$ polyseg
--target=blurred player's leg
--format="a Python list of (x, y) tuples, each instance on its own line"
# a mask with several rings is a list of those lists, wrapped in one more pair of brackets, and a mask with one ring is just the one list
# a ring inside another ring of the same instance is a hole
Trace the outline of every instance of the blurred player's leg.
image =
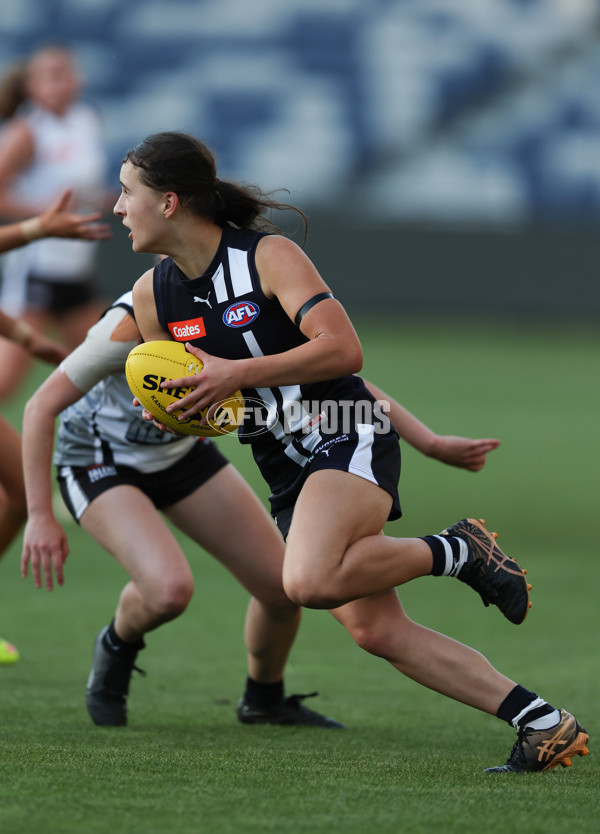
[(248, 724), (298, 724), (328, 728), (342, 728), (342, 724), (305, 707), (302, 702), (304, 696), (285, 696), (283, 682), (284, 670), (300, 621), (301, 609), (286, 597), (282, 584), (282, 570), (284, 547), (280, 534), (262, 504), (234, 467), (230, 465), (220, 470), (206, 483), (166, 512), (170, 520), (222, 563), (253, 596), (248, 607), (245, 630), (245, 639), (248, 652), (248, 676), (245, 692), (237, 707), (238, 720)]

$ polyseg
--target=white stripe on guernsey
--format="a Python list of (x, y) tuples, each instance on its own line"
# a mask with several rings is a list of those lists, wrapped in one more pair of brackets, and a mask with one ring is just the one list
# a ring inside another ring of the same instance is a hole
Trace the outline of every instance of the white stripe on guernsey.
[(435, 535), (434, 537), (441, 543), (444, 549), (445, 557), (445, 563), (442, 575), (450, 575), (453, 565), (453, 555), (452, 548), (446, 537), (444, 536)]
[(221, 303), (228, 300), (227, 290), (225, 285), (223, 264), (220, 264), (212, 279), (217, 303)]
[[(299, 414), (294, 414), (296, 404), (300, 403), (301, 391), (300, 385), (278, 386), (282, 399), (282, 411), (288, 422), (288, 429), (293, 432), (308, 422), (309, 418), (308, 412), (302, 406)], [(257, 357), (264, 355), (252, 331), (245, 331), (243, 336), (251, 355)], [(257, 390), (264, 401), (276, 408), (277, 404), (271, 388), (262, 388)], [(279, 419), (274, 426), (269, 428), (279, 440), (285, 433)], [(280, 428), (280, 433), (275, 434), (275, 425)]]
[(94, 438), (94, 462), (97, 466), (104, 462), (104, 457), (101, 438), (96, 435)]
[(358, 435), (358, 443), (349, 464), (348, 471), (376, 484), (378, 483), (373, 474), (372, 469), (372, 450), (374, 439), (374, 427), (368, 424), (358, 423), (356, 427)]
[(511, 720), (511, 723), (514, 728), (517, 729), (519, 724), (523, 717), (527, 715), (531, 711), (540, 707), (544, 706), (547, 702), (542, 699), (538, 697), (533, 701), (526, 706), (520, 713)]
[(228, 255), (233, 292), (235, 297), (243, 295), (252, 291), (252, 282), (248, 262), (248, 254), (246, 250), (241, 250), (228, 248)]
[[(277, 387), (281, 394), (283, 405), (283, 413), (288, 415), (288, 430), (295, 430), (300, 428), (309, 421), (309, 415), (302, 405), (300, 414), (293, 420), (289, 419), (290, 412), (300, 400), (301, 392), (300, 385)], [(292, 435), (285, 432), (284, 427), (278, 418), (266, 427), (276, 439), (282, 441), (285, 455), (301, 467), (307, 463), (308, 458), (298, 450), (292, 442)], [(277, 400), (271, 388), (257, 388), (257, 393), (267, 405), (273, 415), (277, 416)], [(243, 336), (251, 355), (255, 357), (264, 355), (252, 331), (245, 331)], [(301, 442), (302, 447), (310, 452), (321, 442), (322, 438), (320, 432), (314, 431), (305, 436)]]
[(81, 516), (88, 506), (89, 502), (87, 497), (73, 476), (71, 467), (62, 467), (60, 471), (61, 475), (65, 478), (68, 494), (74, 509), (76, 519), (79, 520)]

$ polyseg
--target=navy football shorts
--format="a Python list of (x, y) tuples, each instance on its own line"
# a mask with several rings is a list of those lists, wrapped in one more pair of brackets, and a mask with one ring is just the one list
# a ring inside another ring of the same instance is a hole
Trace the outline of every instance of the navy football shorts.
[(400, 447), (397, 433), (393, 430), (383, 433), (377, 433), (369, 424), (360, 428), (326, 437), (315, 448), (307, 463), (293, 482), (270, 497), (272, 514), (282, 535), (285, 539), (289, 533), (295, 502), (308, 476), (315, 471), (329, 469), (351, 472), (381, 487), (392, 496), (392, 505), (388, 520), (398, 519), (402, 515), (398, 492), (401, 463)]
[(44, 311), (58, 317), (84, 306), (93, 301), (97, 298), (94, 279), (88, 277), (75, 281), (56, 281), (39, 278), (35, 276), (28, 276), (27, 281), (27, 286), (25, 304), (27, 310)]
[(67, 507), (77, 522), (92, 501), (104, 492), (112, 488), (123, 485), (131, 485), (145, 493), (159, 510), (166, 508), (185, 498), (206, 482), (229, 462), (212, 442), (200, 438), (191, 451), (183, 458), (165, 469), (150, 473), (144, 473), (131, 467), (105, 463), (86, 467), (72, 466), (59, 466), (57, 478), (62, 496)]

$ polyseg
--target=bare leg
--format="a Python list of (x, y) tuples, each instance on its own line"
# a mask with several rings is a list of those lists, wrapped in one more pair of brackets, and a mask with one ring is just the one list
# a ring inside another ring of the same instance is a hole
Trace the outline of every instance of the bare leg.
[(26, 520), (26, 503), (21, 458), (21, 437), (14, 427), (0, 415), (0, 436), (1, 440), (0, 459), (0, 557), (18, 533)]
[(384, 658), (403, 674), (430, 689), (485, 712), (494, 715), (502, 702), (516, 684), (497, 671), (482, 654), (455, 640), (415, 623), (407, 617), (395, 591), (392, 590), (339, 607), (330, 613), (348, 630), (357, 644), (370, 653)]
[(148, 497), (135, 487), (119, 486), (104, 493), (94, 500), (82, 515), (81, 524), (102, 546), (116, 558), (132, 579), (122, 591), (115, 617), (115, 629), (120, 638), (128, 642), (136, 642), (147, 632), (175, 618), (184, 611), (193, 593), (193, 578), (184, 554), (172, 533)]
[(426, 542), (416, 538), (394, 538), (380, 534), (389, 513), (392, 498), (383, 489), (356, 475), (334, 470), (316, 471), (309, 476), (297, 501), (287, 543), (283, 576), (285, 589), (289, 596), (301, 605), (317, 608), (328, 608), (392, 588), (410, 580), (431, 573), (432, 553)]
[(287, 598), (282, 588), (282, 572), (284, 545), (272, 520), (259, 500), (236, 470), (230, 465), (225, 467), (191, 495), (168, 510), (167, 515), (172, 522), (221, 562), (253, 596), (248, 607), (245, 630), (245, 639), (248, 652), (248, 673), (253, 679), (265, 683), (275, 682), (282, 679), (286, 662), (299, 625), (301, 609)]

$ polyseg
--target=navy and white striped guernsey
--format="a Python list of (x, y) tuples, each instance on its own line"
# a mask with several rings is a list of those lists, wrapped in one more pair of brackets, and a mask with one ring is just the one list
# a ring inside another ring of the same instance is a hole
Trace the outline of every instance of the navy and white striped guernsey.
[[(170, 257), (163, 259), (154, 269), (153, 286), (159, 324), (177, 341), (188, 341), (210, 354), (230, 359), (246, 358), (283, 352), (308, 341), (276, 300), (268, 298), (262, 291), (255, 263), (256, 246), (265, 233), (225, 226), (219, 248), (205, 273), (197, 278), (187, 279)], [(238, 435), (242, 443), (250, 443), (255, 460), (274, 494), (282, 491), (297, 479), (319, 445), (328, 439), (319, 432), (318, 421), (310, 428), (320, 403), (342, 400), (375, 402), (361, 378), (352, 375), (322, 382), (243, 390), (246, 403), (263, 403), (263, 408), (249, 409)]]

